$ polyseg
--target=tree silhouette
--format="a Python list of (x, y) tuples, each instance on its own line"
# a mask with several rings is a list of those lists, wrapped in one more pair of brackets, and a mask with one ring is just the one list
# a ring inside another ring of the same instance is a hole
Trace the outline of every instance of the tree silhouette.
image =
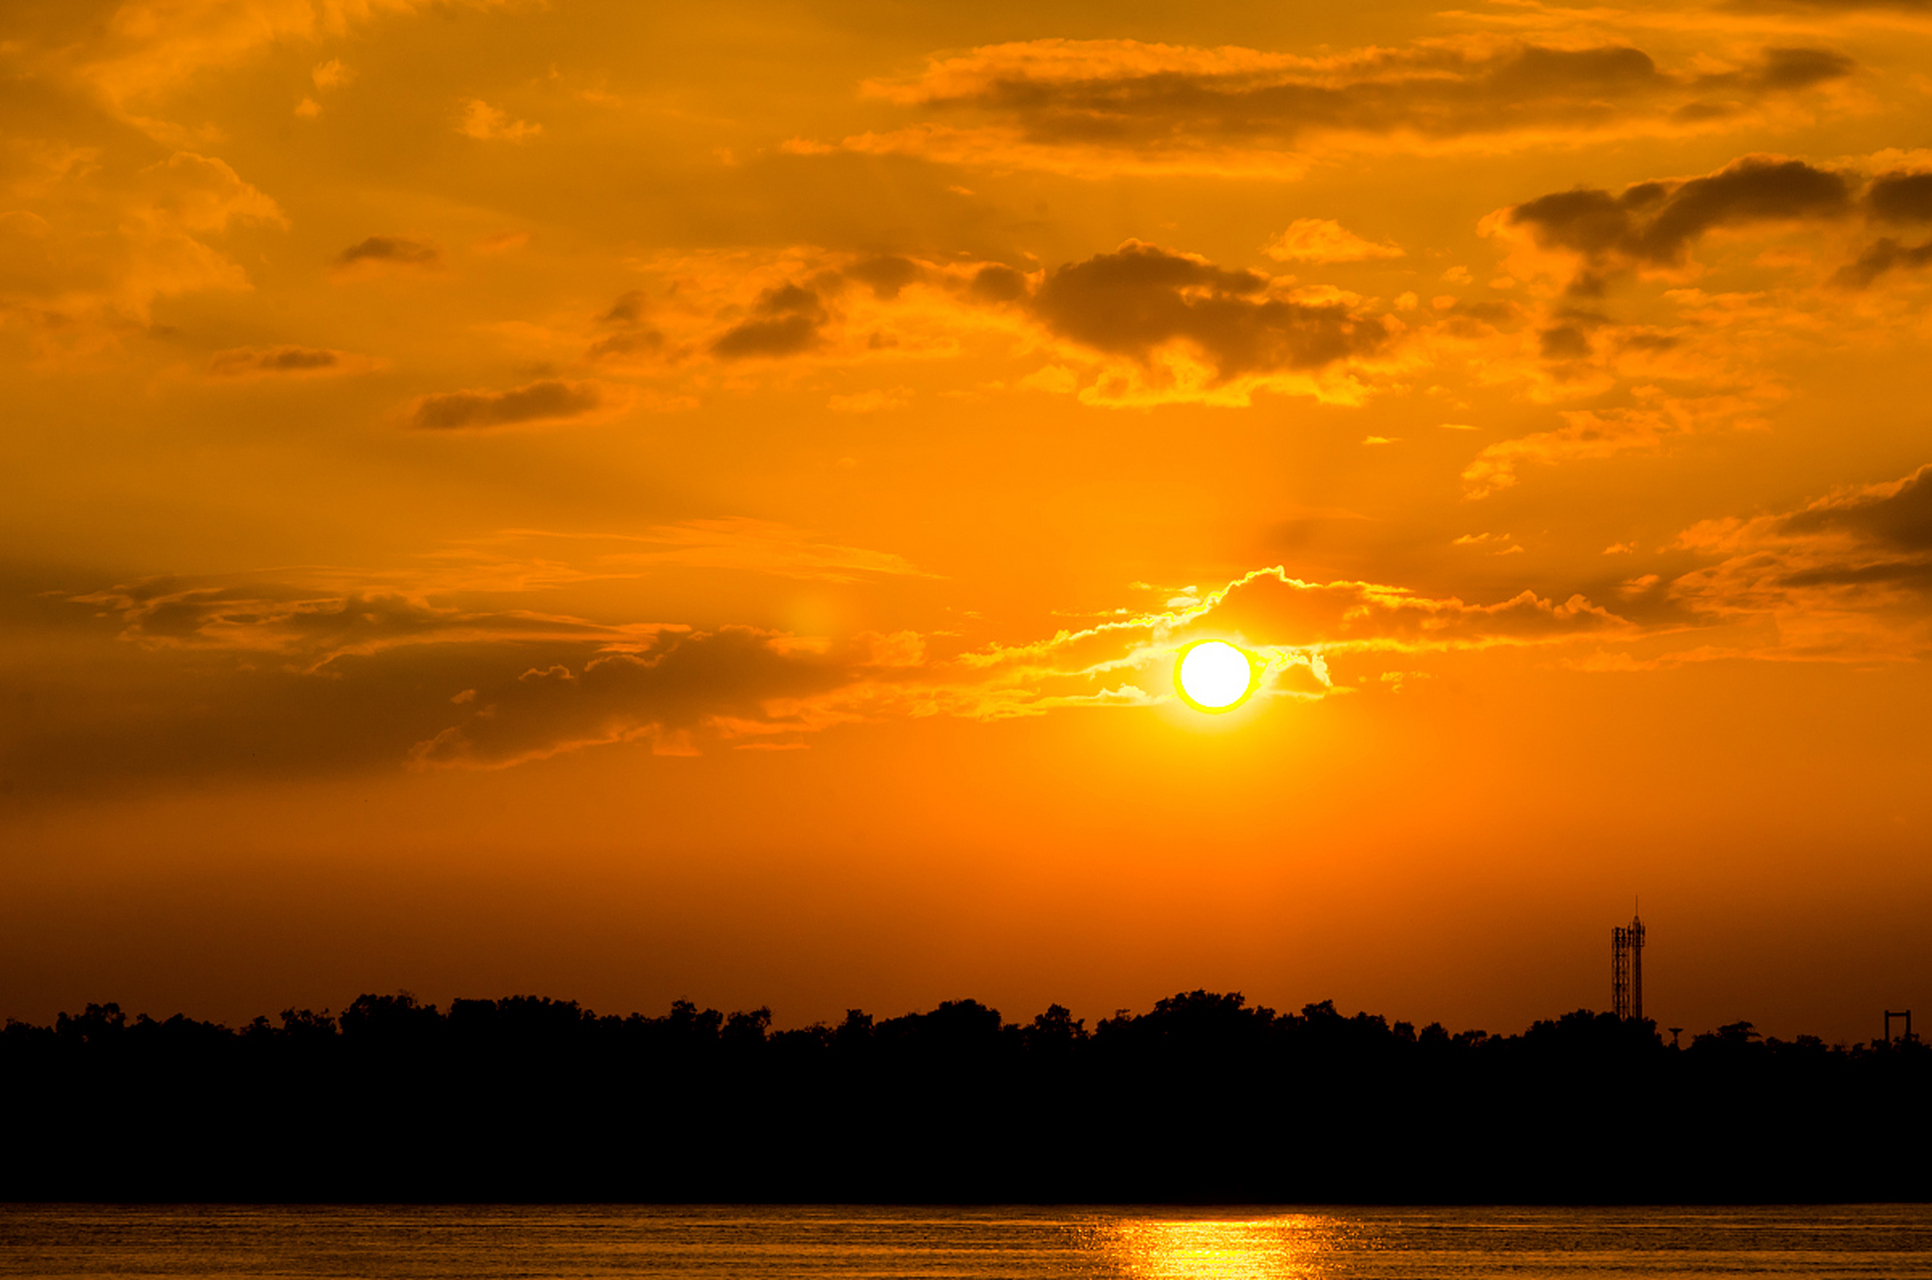
[(292, 1008), (233, 1029), (176, 1015), (161, 1021), (95, 1003), (44, 1028), (10, 1020), (0, 1032), (0, 1087), (11, 1100), (0, 1198), (533, 1200), (537, 1199), (1509, 1201), (1918, 1199), (1932, 1193), (1925, 1166), (1871, 1149), (1871, 1131), (1914, 1131), (1932, 1118), (1932, 1052), (1923, 1042), (1848, 1047), (1762, 1037), (1749, 1021), (1729, 1022), (1673, 1053), (1651, 1024), (1578, 1009), (1507, 1036), (1408, 1024), (1315, 1001), (1290, 1014), (1250, 1005), (1240, 993), (1193, 990), (1088, 1025), (1057, 1004), (1021, 1023), (972, 998), (882, 1020), (853, 1008), (837, 1024), (774, 1030), (769, 1007), (725, 1013), (679, 999), (660, 1017), (599, 1015), (575, 1002), (525, 995), (424, 1004), (408, 993), (358, 995), (339, 1015)]

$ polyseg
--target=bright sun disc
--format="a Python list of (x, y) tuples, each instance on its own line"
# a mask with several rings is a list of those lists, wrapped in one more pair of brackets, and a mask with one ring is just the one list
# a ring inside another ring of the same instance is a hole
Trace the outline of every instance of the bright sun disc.
[(1182, 650), (1176, 668), (1176, 685), (1183, 698), (1198, 710), (1213, 712), (1230, 710), (1244, 700), (1252, 690), (1254, 671), (1249, 655), (1234, 645), (1218, 639), (1193, 642)]

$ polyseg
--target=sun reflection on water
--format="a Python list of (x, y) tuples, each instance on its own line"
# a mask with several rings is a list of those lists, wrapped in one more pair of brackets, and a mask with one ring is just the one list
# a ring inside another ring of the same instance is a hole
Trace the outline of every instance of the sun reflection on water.
[(1093, 1243), (1119, 1274), (1141, 1280), (1275, 1280), (1285, 1277), (1313, 1279), (1328, 1274), (1327, 1257), (1341, 1223), (1309, 1215), (1285, 1215), (1241, 1220), (1145, 1218), (1123, 1218), (1097, 1225)]

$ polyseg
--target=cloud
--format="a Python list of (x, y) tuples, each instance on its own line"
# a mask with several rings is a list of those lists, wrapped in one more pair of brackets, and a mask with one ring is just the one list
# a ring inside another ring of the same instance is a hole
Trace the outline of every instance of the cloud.
[(1865, 201), (1868, 210), (1875, 219), (1892, 222), (1932, 222), (1932, 172), (1903, 172), (1893, 171), (1875, 178), (1866, 194)]
[(602, 417), (625, 407), (626, 400), (599, 382), (547, 379), (504, 391), (466, 390), (424, 395), (410, 403), (408, 419), (414, 427), (435, 430), (454, 430), (543, 424)]
[(245, 379), (264, 377), (311, 377), (362, 372), (374, 367), (374, 362), (366, 357), (331, 349), (283, 346), (234, 348), (215, 353), (207, 362), (206, 371), (212, 378)]
[(1827, 661), (1905, 660), (1920, 657), (1932, 646), (1932, 467), (1930, 463), (1894, 481), (1842, 488), (1792, 511), (1754, 517), (1705, 520), (1685, 530), (1676, 541), (1680, 549), (1714, 558), (1714, 563), (1679, 576), (1669, 585), (1669, 597), (1693, 613), (1730, 626), (1736, 639), (1716, 655)]
[[(211, 123), (183, 124), (169, 117), (177, 111), (205, 111), (206, 99), (182, 92), (207, 72), (237, 68), (262, 58), (272, 49), (346, 36), (384, 17), (409, 14), (431, 7), (426, 0), (90, 0), (84, 3), (45, 6), (34, 22), (12, 22), (0, 51), (38, 91), (58, 93), (77, 105), (172, 147), (202, 149), (221, 136)], [(318, 92), (347, 84), (353, 73), (333, 59), (310, 72)], [(487, 8), (502, 0), (449, 0), (449, 6)]]
[(311, 73), (313, 83), (318, 89), (325, 90), (345, 86), (353, 82), (356, 76), (355, 71), (345, 65), (338, 59), (331, 59), (314, 67)]
[(1295, 220), (1265, 246), (1264, 253), (1279, 261), (1302, 261), (1330, 263), (1403, 257), (1405, 252), (1398, 246), (1371, 242), (1356, 235), (1332, 220), (1305, 218)]
[(1526, 591), (1497, 603), (1472, 605), (1454, 597), (1432, 597), (1400, 587), (1359, 581), (1308, 582), (1277, 566), (1251, 571), (1216, 591), (1174, 598), (1163, 611), (1143, 613), (1024, 645), (998, 645), (961, 654), (957, 665), (980, 676), (977, 683), (950, 688), (949, 713), (993, 718), (1036, 714), (1069, 705), (1145, 705), (1170, 699), (1173, 656), (1188, 640), (1212, 637), (1230, 639), (1246, 647), (1264, 667), (1262, 697), (1314, 698), (1345, 691), (1333, 669), (1338, 659), (1366, 668), (1393, 654), (1410, 663), (1420, 655), (1624, 639), (1639, 634), (1632, 624), (1576, 594), (1561, 603)]
[(1925, 14), (1932, 6), (1925, 0), (1727, 0), (1726, 8), (1742, 12), (1783, 16), (1808, 13), (1826, 15), (1828, 19), (1841, 19), (1862, 14), (1901, 15)]
[(251, 287), (246, 271), (214, 243), (240, 225), (287, 226), (279, 205), (220, 159), (180, 150), (157, 162), (133, 167), (106, 156), (100, 149), (16, 136), (0, 140), (0, 265), (0, 323), (24, 327), (46, 359), (80, 358), (115, 347), (121, 334), (147, 326), (155, 299), (211, 290), (246, 291)]
[(599, 323), (610, 325), (635, 325), (642, 322), (650, 306), (642, 289), (632, 289), (619, 296), (608, 309), (598, 317)]
[(196, 233), (223, 232), (235, 221), (287, 226), (287, 221), (274, 200), (243, 180), (222, 160), (179, 150), (164, 161), (141, 170), (143, 193), (148, 197), (142, 213)]
[[(1932, 241), (1918, 245), (1884, 232), (1915, 222), (1932, 188), (1919, 153), (1888, 153), (1826, 165), (1775, 155), (1747, 155), (1707, 175), (1645, 180), (1616, 191), (1588, 187), (1550, 193), (1483, 218), (1480, 229), (1510, 246), (1509, 275), (1530, 281), (1531, 305), (1543, 310), (1533, 328), (1484, 352), (1484, 381), (1523, 380), (1532, 400), (1558, 403), (1605, 395), (1625, 381), (1637, 405), (1567, 416), (1568, 428), (1490, 447), (1464, 473), (1474, 497), (1515, 482), (1522, 464), (1666, 449), (1676, 436), (1718, 425), (1710, 410), (1728, 396), (1763, 402), (1787, 394), (1784, 353), (1815, 346), (1829, 330), (1862, 319), (1895, 325), (1878, 306), (1846, 307), (1844, 297), (1818, 290), (1865, 290), (1886, 276), (1932, 265)], [(1647, 323), (1619, 322), (1606, 298), (1612, 285), (1634, 278), (1663, 286), (1645, 295)], [(1694, 287), (1697, 276), (1721, 268), (1728, 272), (1715, 292)], [(1763, 279), (1766, 272), (1803, 273), (1800, 279)], [(1746, 410), (1734, 425), (1756, 425)]]
[(827, 407), (834, 412), (847, 413), (867, 413), (899, 409), (911, 403), (913, 393), (910, 388), (899, 387), (895, 388), (873, 388), (847, 395), (834, 395), (828, 400)]
[(1540, 246), (1568, 251), (1581, 259), (1582, 267), (1568, 288), (1575, 294), (1600, 293), (1607, 273), (1647, 266), (1681, 266), (1692, 243), (1711, 229), (1763, 222), (1813, 221), (1846, 217), (1853, 212), (1853, 184), (1842, 174), (1783, 157), (1756, 155), (1741, 158), (1719, 172), (1694, 179), (1642, 182), (1613, 195), (1605, 190), (1584, 188), (1541, 197), (1506, 211), (1508, 224), (1528, 229)]
[[(122, 0), (74, 54), (79, 74), (107, 100), (119, 104), (161, 96), (205, 69), (237, 65), (262, 48), (282, 41), (307, 41), (345, 33), (352, 23), (382, 13), (403, 13), (418, 7), (413, 0), (261, 0), (244, 6), (217, 0)], [(320, 88), (347, 82), (327, 77), (327, 63), (315, 70), (315, 82)]]
[[(1643, 181), (1615, 193), (1590, 187), (1550, 194), (1499, 212), (1484, 220), (1483, 231), (1507, 240), (1524, 234), (1539, 249), (1566, 260), (1571, 277), (1566, 290), (1575, 297), (1601, 294), (1612, 277), (1630, 273), (1682, 273), (1694, 244), (1712, 230), (1768, 225), (1843, 224), (1849, 232), (1932, 222), (1932, 172), (1893, 169), (1869, 180), (1855, 168), (1825, 168), (1781, 156), (1755, 155), (1740, 158), (1718, 172), (1694, 178)], [(1863, 290), (1894, 269), (1922, 267), (1932, 262), (1932, 240), (1914, 245), (1885, 234), (1864, 244), (1829, 280), (1838, 286)], [(1518, 253), (1514, 270), (1535, 275), (1539, 266)]]
[(501, 538), (516, 541), (534, 540), (594, 550), (594, 575), (602, 577), (635, 576), (652, 570), (670, 567), (741, 571), (845, 584), (876, 576), (936, 577), (896, 554), (828, 542), (813, 533), (774, 522), (736, 517), (694, 520), (675, 525), (656, 526), (640, 534), (572, 534), (531, 530), (507, 531)]
[(472, 242), (469, 247), (473, 253), (489, 256), (509, 252), (527, 247), (532, 241), (532, 234), (527, 231), (508, 231), (489, 235)]
[(967, 291), (974, 300), (989, 303), (1014, 302), (1025, 296), (1028, 288), (1028, 278), (1024, 273), (1003, 264), (988, 264), (976, 269)]
[(469, 99), (464, 101), (463, 113), (456, 126), (456, 132), (478, 140), (497, 140), (519, 143), (542, 133), (542, 125), (519, 120), (512, 122), (506, 112), (491, 106), (481, 99)]
[(1839, 269), (1833, 281), (1853, 289), (1868, 288), (1880, 277), (1896, 268), (1915, 269), (1932, 264), (1932, 241), (1909, 247), (1890, 237), (1884, 237), (1867, 246), (1854, 261)]
[(1577, 594), (1560, 603), (1526, 590), (1494, 604), (1469, 604), (1456, 597), (1435, 598), (1395, 586), (1353, 581), (1318, 583), (1299, 580), (1279, 566), (1252, 572), (1208, 597), (1197, 614), (1191, 611), (1178, 631), (1232, 630), (1261, 644), (1316, 650), (1328, 653), (1406, 652), (1528, 644), (1628, 631), (1631, 624)]
[(1838, 491), (1776, 522), (1774, 529), (1779, 535), (1793, 537), (1835, 534), (1847, 535), (1859, 543), (1914, 554), (1932, 554), (1932, 465), (1925, 466), (1899, 480)]
[(705, 356), (732, 367), (736, 385), (768, 361), (825, 369), (838, 369), (841, 383), (856, 369), (886, 362), (953, 359), (968, 351), (1010, 352), (1038, 370), (1034, 356), (1045, 348), (1048, 370), (1019, 379), (1024, 388), (1073, 395), (1094, 406), (1137, 407), (1166, 403), (1247, 404), (1260, 391), (1352, 405), (1368, 395), (1367, 377), (1396, 367), (1390, 352), (1402, 327), (1370, 301), (1340, 290), (1218, 265), (1198, 255), (1130, 240), (1113, 251), (1029, 273), (999, 262), (854, 254), (808, 247), (687, 254), (637, 266), (657, 283), (625, 292), (585, 330), (585, 360), (641, 372), (681, 365), (692, 378), (706, 377)]
[(394, 235), (374, 235), (346, 248), (335, 259), (336, 267), (345, 271), (394, 268), (399, 269), (433, 269), (440, 265), (441, 257), (438, 247), (429, 241)]
[(1637, 406), (1560, 412), (1564, 427), (1497, 442), (1485, 447), (1460, 473), (1467, 498), (1482, 498), (1517, 484), (1524, 469), (1587, 460), (1598, 460), (1630, 453), (1656, 453), (1683, 436), (1724, 428), (1748, 428), (1762, 425), (1760, 402), (1737, 396), (1674, 397), (1653, 395)]
[[(124, 645), (90, 649), (86, 633), (68, 633), (67, 657), (32, 674), (48, 714), (22, 721), (0, 717), (0, 772), (38, 796), (145, 786), (159, 780), (214, 776), (296, 776), (401, 768), (412, 744), (431, 738), (460, 714), (449, 700), (466, 688), (485, 688), (504, 671), (522, 671), (536, 658), (567, 653), (574, 661), (609, 646), (645, 646), (670, 624), (608, 624), (512, 607), (434, 601), (412, 592), (346, 575), (348, 583), (295, 582), (276, 576), (140, 581), (71, 597), (121, 636)], [(116, 672), (108, 681), (76, 675), (76, 666)]]
[(586, 359), (613, 365), (637, 365), (654, 363), (667, 354), (666, 340), (663, 333), (653, 328), (638, 328), (609, 335), (593, 343), (586, 351)]
[(918, 574), (900, 557), (822, 542), (796, 530), (746, 520), (669, 526), (630, 536), (509, 531), (488, 541), (453, 546), (424, 569), (373, 576), (345, 570), (312, 570), (306, 581), (280, 577), (145, 580), (69, 597), (114, 624), (155, 681), (138, 717), (102, 709), (84, 719), (101, 736), (32, 744), (20, 733), (0, 734), (20, 777), (35, 776), (34, 749), (70, 767), (159, 777), (199, 769), (238, 771), (420, 767), (499, 767), (605, 744), (646, 741), (657, 754), (687, 754), (725, 745), (795, 746), (830, 726), (936, 715), (982, 719), (1155, 706), (1171, 700), (1174, 652), (1190, 639), (1213, 634), (1247, 644), (1266, 669), (1258, 703), (1344, 693), (1333, 663), (1369, 682), (1389, 654), (1408, 671), (1430, 654), (1626, 639), (1631, 624), (1575, 595), (1563, 603), (1526, 592), (1486, 605), (1365, 582), (1303, 582), (1277, 566), (1244, 574), (1217, 591), (1181, 593), (1165, 607), (1027, 644), (967, 646), (959, 637), (906, 630), (811, 637), (755, 626), (601, 620), (527, 608), (501, 596), (676, 567), (827, 577)]
[(601, 653), (574, 667), (562, 664), (530, 669), (478, 691), (474, 713), (411, 749), (412, 761), (424, 766), (501, 767), (592, 746), (651, 738), (662, 754), (692, 754), (691, 730), (722, 727), (726, 736), (821, 727), (808, 709), (812, 699), (855, 684), (867, 674), (871, 652), (864, 643), (824, 648), (799, 644), (795, 637), (748, 627), (727, 627), (711, 632), (663, 633), (637, 651)]
[(405, 647), (551, 642), (574, 643), (639, 643), (657, 634), (663, 624), (604, 625), (572, 617), (517, 610), (482, 610), (435, 604), (425, 594), (366, 584), (344, 591), (316, 583), (265, 581), (198, 582), (155, 577), (70, 597), (76, 603), (90, 605), (119, 620), (122, 638), (152, 649), (222, 651), (284, 658), (292, 670), (314, 673), (350, 657), (368, 658)]
[(1623, 44), (1543, 45), (1486, 37), (1462, 37), (1306, 58), (1239, 47), (1204, 48), (1115, 40), (1046, 39), (988, 46), (931, 58), (922, 72), (905, 80), (869, 81), (863, 91), (872, 99), (949, 118), (845, 138), (850, 151), (914, 153), (944, 162), (1055, 169), (1088, 176), (1132, 170), (1295, 175), (1315, 153), (1341, 149), (1421, 151), (1532, 146), (1583, 138), (1667, 135), (1738, 127), (1760, 112), (1847, 79), (1855, 69), (1848, 58), (1820, 48), (1775, 47), (1724, 69), (1666, 70), (1642, 50)]
[(1255, 272), (1222, 269), (1200, 257), (1130, 240), (1114, 251), (1050, 271), (1032, 300), (1032, 309), (1051, 332), (1092, 349), (1147, 364), (1158, 349), (1179, 342), (1198, 352), (1211, 365), (1217, 384), (1244, 374), (1313, 370), (1383, 349), (1390, 333), (1380, 320), (1339, 301), (1310, 302), (1282, 296), (1270, 278)]
[[(926, 662), (924, 639), (912, 632), (813, 639), (749, 627), (696, 628), (680, 622), (601, 620), (527, 607), (526, 595), (603, 579), (635, 579), (672, 570), (754, 574), (835, 583), (926, 574), (897, 555), (842, 544), (765, 521), (719, 520), (658, 527), (633, 535), (514, 532), (445, 548), (421, 566), (383, 573), (327, 568), (203, 579), (146, 579), (67, 597), (113, 627), (128, 646), (121, 683), (54, 721), (0, 725), (0, 762), (14, 780), (33, 779), (42, 791), (208, 772), (273, 773), (398, 767), (412, 757), (422, 764), (490, 765), (663, 730), (657, 749), (671, 751), (806, 732), (852, 715), (839, 699), (865, 701), (869, 681), (899, 682)], [(548, 697), (561, 684), (577, 697)], [(50, 673), (49, 697), (65, 687)]]
[(789, 356), (812, 350), (824, 340), (820, 329), (830, 317), (816, 289), (787, 282), (764, 292), (753, 306), (750, 317), (730, 327), (710, 345), (713, 353), (725, 359)]
[(864, 259), (845, 269), (844, 276), (869, 286), (877, 299), (889, 301), (897, 297), (906, 286), (924, 278), (926, 273), (920, 264), (908, 258), (890, 255), (883, 255)]
[(279, 656), (294, 670), (318, 671), (348, 656), (371, 657), (402, 647), (551, 643), (635, 646), (681, 624), (650, 622), (603, 623), (558, 613), (503, 606), (500, 600), (596, 581), (638, 580), (669, 569), (743, 573), (840, 584), (883, 578), (934, 576), (896, 554), (842, 544), (775, 522), (730, 518), (688, 521), (627, 534), (515, 530), (447, 545), (416, 567), (383, 574), (344, 568), (205, 579), (153, 577), (67, 597), (118, 621), (122, 638), (149, 648)]

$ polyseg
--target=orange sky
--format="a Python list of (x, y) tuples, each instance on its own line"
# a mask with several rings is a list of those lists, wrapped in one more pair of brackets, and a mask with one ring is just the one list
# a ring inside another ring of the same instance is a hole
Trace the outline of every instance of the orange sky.
[[(1932, 385), (1932, 10), (1913, 0), (1745, 0), (1640, 8), (1155, 4), (624, 3), (619, 0), (70, 0), (10, 6), (0, 28), (0, 535), (0, 1015), (41, 1021), (89, 1000), (231, 1020), (405, 987), (430, 1000), (536, 991), (610, 1010), (770, 1004), (780, 1026), (974, 995), (1019, 1018), (1057, 999), (1090, 1018), (1197, 985), (1499, 1031), (1607, 998), (1607, 932), (1643, 896), (1648, 1013), (1695, 1031), (1744, 1017), (1775, 1033), (1870, 1039), (1882, 1009), (1932, 1005), (1931, 741)], [(1201, 636), (1239, 641), (1267, 667), (1258, 694), (1227, 716), (1202, 716), (1173, 695), (1175, 651)]]

